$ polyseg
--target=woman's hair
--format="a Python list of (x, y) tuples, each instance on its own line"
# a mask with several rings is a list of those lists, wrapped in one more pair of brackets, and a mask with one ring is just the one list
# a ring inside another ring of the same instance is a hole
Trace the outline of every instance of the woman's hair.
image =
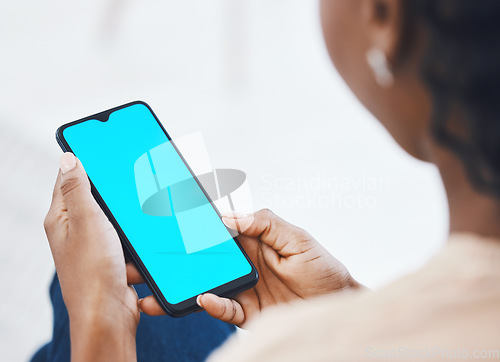
[[(500, 198), (500, 0), (406, 0), (409, 19), (410, 23), (423, 25), (428, 35), (428, 44), (421, 65), (420, 71), (424, 81), (431, 93), (433, 105), (431, 131), (437, 142), (448, 148), (458, 155), (463, 161), (470, 179), (475, 188)], [(461, 115), (454, 124), (449, 123), (451, 112)]]

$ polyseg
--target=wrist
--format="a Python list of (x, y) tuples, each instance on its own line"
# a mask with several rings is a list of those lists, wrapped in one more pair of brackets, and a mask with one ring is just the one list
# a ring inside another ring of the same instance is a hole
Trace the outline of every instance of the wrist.
[(98, 286), (94, 286), (92, 292), (82, 293), (77, 296), (70, 294), (67, 301), (67, 295), (63, 293), (64, 298), (70, 319), (74, 324), (85, 325), (90, 321), (94, 323), (108, 324), (118, 325), (131, 331), (135, 331), (140, 317), (137, 294), (132, 287), (125, 286), (122, 288), (113, 288)]
[(131, 361), (136, 359), (135, 339), (137, 326), (139, 319), (139, 312), (128, 308), (118, 300), (110, 301), (105, 301), (96, 299), (94, 303), (89, 303), (83, 307), (68, 309), (70, 324), (70, 331), (72, 354), (72, 360), (115, 361)]
[(73, 325), (82, 328), (89, 328), (93, 326), (104, 329), (113, 327), (116, 330), (126, 330), (135, 334), (136, 329), (139, 321), (139, 316), (118, 303), (108, 303), (102, 302), (98, 304), (88, 305), (83, 307), (68, 309), (68, 313), (70, 321)]

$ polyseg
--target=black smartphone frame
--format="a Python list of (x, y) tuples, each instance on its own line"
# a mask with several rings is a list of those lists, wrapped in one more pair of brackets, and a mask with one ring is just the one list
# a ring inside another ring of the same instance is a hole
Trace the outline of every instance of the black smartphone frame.
[[(141, 273), (150, 289), (158, 302), (165, 312), (170, 315), (176, 317), (181, 317), (197, 311), (201, 310), (196, 301), (197, 296), (188, 299), (176, 304), (172, 304), (168, 302), (149, 273), (146, 267), (141, 260), (130, 242), (89, 177), (92, 193), (97, 202), (115, 228), (119, 236), (125, 251)], [(70, 152), (74, 153), (70, 146), (64, 137), (64, 130), (77, 124), (92, 120), (98, 120), (102, 122), (106, 122), (111, 114), (119, 110), (138, 104), (146, 106), (153, 116), (161, 129), (174, 147), (177, 153), (205, 195), (216, 212), (221, 217), (220, 213), (201, 183), (192, 170), (184, 158), (152, 109), (148, 104), (142, 101), (134, 101), (63, 125), (56, 130), (56, 139), (63, 152)], [(252, 269), (249, 274), (207, 291), (206, 292), (229, 298), (255, 286), (258, 281), (259, 277), (257, 270), (237, 239), (237, 237), (232, 237), (238, 247), (245, 257)]]

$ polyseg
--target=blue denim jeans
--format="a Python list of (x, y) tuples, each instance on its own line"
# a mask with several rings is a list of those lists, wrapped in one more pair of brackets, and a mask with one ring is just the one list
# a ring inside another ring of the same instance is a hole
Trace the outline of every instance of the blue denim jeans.
[[(235, 327), (212, 318), (204, 312), (200, 312), (181, 318), (175, 318), (167, 316), (153, 317), (142, 314), (138, 327), (136, 340), (138, 361), (204, 361), (210, 353), (218, 347), (235, 331)], [(56, 361), (54, 362), (70, 361), (70, 342), (68, 314), (62, 298), (61, 290), (57, 275), (55, 275), (50, 287), (50, 293), (54, 314), (52, 341), (43, 346), (32, 358), (32, 362)], [(135, 287), (140, 298), (144, 297), (152, 293), (146, 285), (140, 285)]]

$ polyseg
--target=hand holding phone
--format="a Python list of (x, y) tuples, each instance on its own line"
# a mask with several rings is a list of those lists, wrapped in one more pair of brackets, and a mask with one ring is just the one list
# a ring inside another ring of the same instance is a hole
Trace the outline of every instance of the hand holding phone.
[[(71, 350), (82, 360), (96, 361), (101, 360), (128, 360), (126, 356), (135, 356), (135, 335), (139, 317), (137, 295), (134, 290), (127, 285), (123, 250), (118, 236), (112, 225), (93, 197), (89, 181), (81, 163), (70, 152), (61, 157), (61, 168), (54, 188), (52, 202), (44, 224), (57, 271), (65, 304), (69, 314), (71, 333)], [(113, 356), (106, 356), (107, 351)]]
[(182, 316), (200, 309), (196, 302), (197, 295), (208, 292), (229, 297), (252, 287), (258, 280), (256, 269), (237, 241), (223, 224), (217, 210), (165, 130), (148, 105), (142, 102), (134, 102), (61, 126), (57, 132), (57, 139), (62, 149), (74, 153), (80, 160), (88, 175), (93, 195), (120, 237), (124, 247), (165, 312), (174, 316)]
[[(223, 220), (227, 226), (240, 232), (238, 239), (258, 270), (261, 282), (254, 287), (232, 298), (227, 298), (208, 293), (198, 297), (198, 303), (214, 318), (242, 327), (266, 308), (300, 299), (307, 299), (331, 293), (362, 288), (360, 284), (352, 278), (346, 267), (332, 255), (306, 231), (287, 222), (268, 210), (261, 210), (251, 215), (232, 213), (224, 215)], [(153, 297), (146, 297), (141, 302), (141, 311), (151, 315), (160, 315), (165, 313)], [(141, 282), (140, 276), (130, 266), (129, 271), (129, 281)]]
[[(96, 290), (106, 295), (115, 295), (113, 282), (109, 282), (109, 291), (85, 281), (102, 281), (112, 274), (122, 291), (128, 277), (129, 284), (147, 282), (155, 295), (143, 300), (141, 306), (144, 312), (154, 315), (168, 313), (178, 317), (199, 309), (196, 299), (212, 316), (227, 322), (240, 325), (264, 308), (298, 298), (307, 298), (351, 287), (360, 287), (349, 274), (347, 269), (306, 232), (284, 221), (270, 212), (263, 210), (248, 218), (228, 218), (225, 223), (240, 232), (239, 240), (243, 243), (244, 251), (237, 240), (232, 239), (207, 195), (150, 109), (142, 102), (136, 102), (65, 125), (58, 130), (58, 140), (63, 150), (72, 150), (84, 157), (91, 183), (86, 177), (82, 164), (78, 160), (68, 174), (79, 175), (62, 181), (61, 174), (54, 193), (54, 201), (48, 216), (46, 225), (58, 272), (64, 279), (82, 282), (76, 288), (64, 287), (74, 300), (86, 300), (79, 293), (92, 296)], [(116, 253), (117, 233), (136, 266), (128, 265), (124, 276), (123, 252)], [(80, 189), (83, 202), (65, 205), (63, 196), (70, 197)], [(257, 271), (251, 261), (257, 265), (265, 281), (248, 291), (257, 281)], [(115, 249), (113, 258), (104, 252)], [(58, 245), (66, 245), (64, 252), (59, 252)], [(59, 240), (65, 238), (76, 240), (69, 243)], [(99, 263), (102, 256), (111, 263)], [(100, 205), (90, 195), (90, 188)], [(73, 256), (61, 258), (65, 253)], [(187, 210), (191, 217), (183, 215)]]

